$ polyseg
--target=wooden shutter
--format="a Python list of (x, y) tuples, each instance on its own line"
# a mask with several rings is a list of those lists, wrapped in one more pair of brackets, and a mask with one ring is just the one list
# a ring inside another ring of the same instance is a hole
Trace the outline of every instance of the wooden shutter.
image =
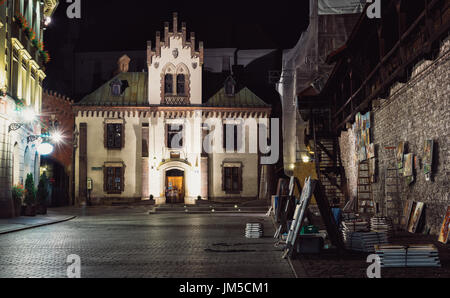
[(226, 169), (223, 165), (222, 168), (222, 191), (226, 191)]
[(242, 166), (238, 168), (238, 179), (239, 191), (242, 192), (243, 190), (243, 183), (242, 179), (243, 181), (242, 176), (243, 172), (242, 170)]
[(108, 192), (108, 186), (107, 188), (108, 178), (108, 169), (105, 165), (103, 168), (104, 180), (104, 191), (105, 193)]
[(122, 193), (126, 190), (124, 190), (125, 182), (124, 184), (125, 174), (124, 176), (125, 172), (125, 166), (124, 166), (120, 168), (121, 180), (121, 191)]
[(169, 143), (168, 145), (169, 137), (169, 124), (166, 124), (165, 127), (165, 144), (167, 148), (170, 148)]
[(108, 124), (105, 123), (104, 126), (104, 147), (107, 148), (108, 148)]
[(120, 124), (121, 132), (121, 144), (120, 148), (123, 149), (125, 146), (125, 124)]

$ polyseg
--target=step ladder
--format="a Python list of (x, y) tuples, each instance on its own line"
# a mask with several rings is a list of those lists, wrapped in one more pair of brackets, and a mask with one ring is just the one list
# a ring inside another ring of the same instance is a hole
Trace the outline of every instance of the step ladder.
[(362, 161), (358, 166), (358, 187), (357, 185), (358, 210), (357, 211), (361, 218), (369, 218), (375, 215), (375, 204), (373, 198), (372, 186), (370, 174), (370, 165), (368, 161)]

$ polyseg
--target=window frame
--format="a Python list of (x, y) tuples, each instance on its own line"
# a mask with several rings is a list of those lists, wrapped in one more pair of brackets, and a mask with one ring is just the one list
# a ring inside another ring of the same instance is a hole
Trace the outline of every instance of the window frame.
[[(166, 140), (165, 144), (168, 149), (171, 150), (179, 150), (184, 148), (185, 142), (185, 126), (184, 124), (172, 123), (167, 123), (166, 126)], [(171, 141), (173, 137), (173, 136), (170, 135), (175, 135), (179, 133), (183, 134), (182, 135), (181, 141), (179, 147), (172, 147)], [(174, 127), (178, 127), (178, 131), (171, 128)]]
[[(104, 166), (104, 192), (108, 194), (122, 194), (125, 190), (125, 185), (124, 181), (125, 177), (125, 167), (123, 163), (118, 164), (106, 163)], [(110, 182), (110, 179), (113, 179), (112, 185)], [(110, 174), (112, 170), (112, 176)], [(116, 180), (119, 179), (119, 182)]]
[(222, 166), (222, 190), (227, 194), (241, 194), (243, 190), (243, 167), (242, 163), (224, 163)]

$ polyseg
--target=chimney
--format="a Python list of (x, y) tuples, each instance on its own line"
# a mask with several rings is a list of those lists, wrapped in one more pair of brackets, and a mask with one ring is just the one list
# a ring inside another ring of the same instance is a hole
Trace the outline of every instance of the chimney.
[(184, 48), (186, 41), (187, 34), (186, 23), (186, 22), (182, 22), (182, 42)]
[(190, 33), (191, 50), (191, 56), (194, 56), (195, 52), (195, 46), (196, 48), (195, 39), (195, 33), (193, 32)]
[(199, 53), (200, 61), (200, 65), (203, 65), (204, 61), (204, 45), (202, 41), (200, 42), (199, 43)]
[(169, 47), (170, 46), (169, 43), (169, 22), (165, 22), (164, 25), (164, 43), (165, 47)]
[(151, 41), (147, 41), (147, 64), (150, 65), (152, 64), (152, 45)]
[(174, 34), (178, 33), (178, 14), (179, 13), (175, 12), (173, 14), (173, 32)]
[(156, 43), (155, 48), (156, 56), (159, 57), (161, 56), (161, 42), (160, 31), (157, 31), (156, 34)]
[(115, 73), (115, 75), (119, 74), (120, 73), (125, 73), (129, 71), (129, 66), (131, 59), (126, 55), (124, 55), (118, 59), (117, 65), (118, 67)]

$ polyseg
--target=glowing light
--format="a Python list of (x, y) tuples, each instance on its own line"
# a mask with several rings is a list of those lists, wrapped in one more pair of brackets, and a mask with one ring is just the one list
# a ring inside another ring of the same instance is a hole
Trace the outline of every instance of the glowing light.
[(304, 163), (308, 163), (312, 160), (311, 159), (309, 156), (305, 155), (303, 157), (302, 155), (302, 160)]
[(46, 17), (44, 22), (45, 26), (48, 26), (52, 21), (51, 17), (47, 17), (49, 16)]
[(27, 108), (22, 111), (22, 117), (25, 122), (30, 123), (35, 121), (36, 119), (36, 114), (32, 108)]
[(40, 155), (48, 155), (52, 153), (54, 149), (54, 146), (48, 143), (43, 143), (39, 145), (37, 149)]
[(63, 133), (57, 130), (55, 131), (51, 134), (51, 139), (53, 143), (58, 144), (62, 143), (64, 138)]

